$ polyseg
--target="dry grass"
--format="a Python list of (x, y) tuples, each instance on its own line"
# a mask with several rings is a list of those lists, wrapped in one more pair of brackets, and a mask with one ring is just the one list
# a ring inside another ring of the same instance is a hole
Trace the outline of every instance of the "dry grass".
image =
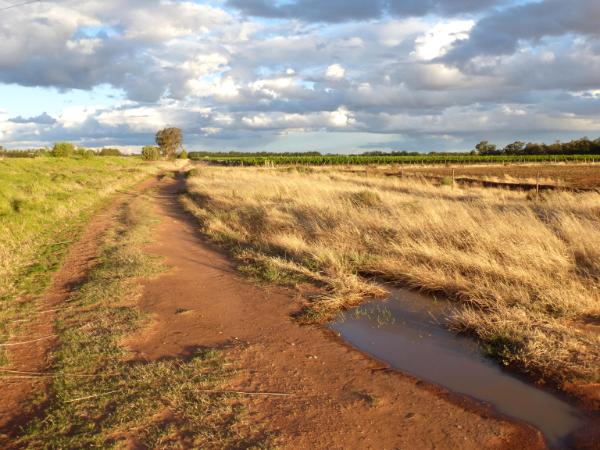
[(567, 379), (598, 380), (600, 338), (596, 335), (586, 334), (577, 325), (579, 321), (600, 317), (600, 194), (549, 193), (536, 197), (526, 193), (477, 188), (462, 189), (433, 185), (423, 181), (345, 173), (334, 169), (317, 169), (299, 172), (292, 169), (200, 167), (197, 175), (188, 179), (189, 193), (183, 202), (199, 219), (206, 233), (216, 240), (228, 245), (237, 257), (269, 280), (283, 282), (310, 280), (324, 287), (324, 293), (310, 304), (305, 318), (324, 321), (341, 309), (357, 304), (366, 298), (386, 295), (379, 282), (384, 281), (445, 295), (456, 302), (457, 308), (449, 323), (454, 330), (473, 334), (483, 342), (490, 352), (505, 363), (556, 381)]

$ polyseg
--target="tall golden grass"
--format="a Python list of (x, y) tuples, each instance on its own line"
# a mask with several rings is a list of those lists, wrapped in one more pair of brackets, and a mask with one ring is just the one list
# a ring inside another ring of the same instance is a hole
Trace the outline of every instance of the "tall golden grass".
[(450, 328), (477, 336), (489, 351), (505, 363), (553, 380), (598, 380), (600, 338), (585, 330), (584, 322), (600, 318), (600, 195), (593, 193), (578, 194), (563, 192), (542, 194), (538, 197), (526, 193), (484, 188), (455, 189), (418, 180), (346, 173), (338, 169), (303, 169), (229, 168), (206, 166), (188, 180), (188, 194), (183, 200), (188, 209), (199, 219), (205, 232), (215, 240), (228, 244), (237, 257), (258, 267), (271, 280), (308, 279), (325, 287), (324, 293), (310, 303), (307, 317), (324, 321), (340, 309), (357, 304), (366, 298), (385, 296), (382, 281), (445, 295), (458, 306), (449, 321)]

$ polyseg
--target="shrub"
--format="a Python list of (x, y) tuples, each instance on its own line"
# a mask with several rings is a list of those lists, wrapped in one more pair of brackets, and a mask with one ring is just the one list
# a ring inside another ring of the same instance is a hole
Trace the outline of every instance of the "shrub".
[(453, 186), (454, 183), (452, 177), (444, 176), (446, 177), (443, 177), (440, 183), (444, 186)]
[(115, 148), (103, 148), (99, 153), (100, 156), (122, 156), (122, 154), (120, 150)]
[(158, 147), (152, 146), (144, 146), (142, 149), (142, 159), (148, 161), (155, 161), (160, 159), (160, 150)]
[(55, 143), (51, 152), (51, 155), (55, 157), (67, 157), (72, 156), (75, 152), (75, 147), (72, 143), (66, 142), (59, 142)]
[(14, 212), (17, 213), (21, 212), (24, 206), (25, 202), (23, 199), (19, 198), (15, 198), (10, 201), (10, 203), (11, 207)]
[(81, 148), (77, 148), (79, 149), (75, 150), (74, 155), (87, 159), (92, 157), (96, 155), (96, 154), (93, 150), (89, 149)]
[(182, 150), (179, 154), (177, 158), (180, 159), (188, 159), (188, 154), (186, 150), (184, 149), (182, 149)]

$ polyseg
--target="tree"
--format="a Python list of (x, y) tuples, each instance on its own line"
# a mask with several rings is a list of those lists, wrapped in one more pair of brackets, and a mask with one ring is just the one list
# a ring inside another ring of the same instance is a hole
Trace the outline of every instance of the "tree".
[(188, 159), (188, 154), (186, 150), (184, 149), (182, 149), (178, 156), (178, 159)]
[(59, 142), (55, 143), (51, 152), (51, 155), (55, 157), (65, 157), (72, 156), (75, 151), (75, 147), (72, 143), (66, 142)]
[(543, 154), (544, 150), (543, 146), (537, 143), (530, 143), (532, 142), (528, 143), (527, 144), (524, 149), (524, 153), (528, 155), (532, 155)]
[(155, 161), (159, 159), (160, 159), (160, 150), (158, 147), (152, 146), (144, 146), (142, 149), (142, 159), (146, 161)]
[(174, 127), (170, 127), (161, 130), (156, 133), (156, 143), (160, 148), (161, 153), (163, 157), (168, 158), (175, 158), (178, 150), (182, 144), (182, 130)]
[(525, 143), (521, 141), (516, 141), (510, 144), (509, 144), (504, 147), (503, 152), (509, 155), (517, 155), (522, 154), (524, 153)]
[(491, 144), (487, 141), (481, 141), (480, 143), (475, 146), (475, 147), (477, 151), (480, 155), (491, 155), (496, 153), (496, 146), (495, 144)]

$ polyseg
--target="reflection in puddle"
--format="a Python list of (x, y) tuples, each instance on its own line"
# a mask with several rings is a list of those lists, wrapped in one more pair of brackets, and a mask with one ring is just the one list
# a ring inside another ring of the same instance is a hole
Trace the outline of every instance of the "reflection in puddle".
[(473, 339), (453, 334), (440, 324), (449, 306), (447, 302), (437, 301), (417, 293), (401, 290), (393, 290), (390, 299), (384, 302), (378, 301), (366, 304), (349, 312), (343, 313), (329, 326), (352, 345), (406, 373), (492, 405), (497, 411), (510, 417), (528, 422), (543, 432), (550, 447), (561, 447), (566, 437), (583, 424), (583, 415), (574, 407), (548, 392), (530, 384), (503, 370), (493, 361), (485, 357)]

